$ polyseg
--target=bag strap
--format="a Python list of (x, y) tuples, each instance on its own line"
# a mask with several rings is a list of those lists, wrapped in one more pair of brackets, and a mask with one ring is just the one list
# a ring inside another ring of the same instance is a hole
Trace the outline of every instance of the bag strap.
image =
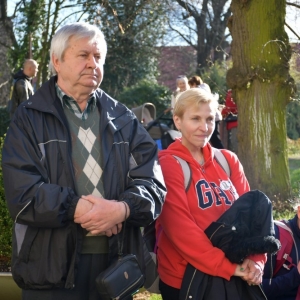
[(172, 156), (180, 163), (183, 173), (184, 177), (184, 181), (185, 191), (187, 192), (190, 186), (191, 182), (191, 170), (189, 164), (183, 159), (175, 155)]
[(122, 227), (124, 229), (122, 230), (123, 232), (121, 239), (121, 242), (120, 240), (120, 236), (118, 236), (122, 233), (120, 231), (117, 235), (118, 251), (118, 255), (120, 259), (123, 255), (123, 247), (125, 235), (126, 224), (127, 210), (127, 204), (123, 201), (120, 202), (124, 202), (123, 203), (125, 207), (125, 220)]
[(230, 167), (226, 158), (220, 149), (219, 149), (212, 147), (213, 153), (213, 155), (216, 160), (223, 169), (230, 179), (231, 173)]
[(290, 255), (293, 245), (294, 244), (296, 248), (297, 264), (298, 262), (298, 253), (296, 244), (294, 239), (292, 230), (288, 226), (285, 221), (274, 221), (274, 222), (277, 226), (279, 230), (279, 238), (281, 245), (281, 247), (277, 254), (276, 259), (276, 263), (273, 274), (274, 275), (283, 267), (289, 270), (291, 266), (295, 266)]
[[(185, 191), (187, 192), (189, 188), (191, 183), (191, 179), (192, 175), (191, 174), (191, 170), (189, 164), (183, 159), (175, 155), (172, 156), (180, 163), (183, 173), (184, 177), (184, 181)], [(223, 169), (228, 176), (229, 178), (231, 174), (231, 172), (230, 167), (226, 158), (220, 149), (219, 149), (212, 147), (213, 151), (213, 155), (217, 162)]]

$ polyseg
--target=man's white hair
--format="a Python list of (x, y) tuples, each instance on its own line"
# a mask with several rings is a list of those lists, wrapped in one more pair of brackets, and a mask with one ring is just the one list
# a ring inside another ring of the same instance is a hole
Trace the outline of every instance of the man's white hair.
[(84, 38), (88, 38), (92, 41), (95, 40), (99, 43), (100, 47), (101, 60), (104, 65), (104, 63), (107, 51), (107, 45), (103, 34), (99, 28), (94, 25), (87, 23), (79, 22), (75, 22), (77, 23), (72, 23), (64, 26), (57, 31), (53, 37), (51, 42), (50, 53), (50, 60), (49, 67), (50, 71), (53, 75), (57, 74), (52, 61), (54, 55), (57, 58), (61, 61), (64, 59), (64, 54), (69, 45), (69, 40), (72, 38), (79, 39)]

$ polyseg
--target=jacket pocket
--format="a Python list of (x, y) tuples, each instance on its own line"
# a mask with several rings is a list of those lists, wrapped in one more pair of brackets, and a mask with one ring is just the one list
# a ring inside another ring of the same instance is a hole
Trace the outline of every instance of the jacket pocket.
[(19, 287), (25, 289), (47, 289), (56, 288), (73, 287), (74, 277), (75, 258), (77, 251), (76, 224), (71, 223), (62, 228), (51, 229), (28, 227), (19, 254), (15, 246), (13, 252), (12, 272), (14, 278)]

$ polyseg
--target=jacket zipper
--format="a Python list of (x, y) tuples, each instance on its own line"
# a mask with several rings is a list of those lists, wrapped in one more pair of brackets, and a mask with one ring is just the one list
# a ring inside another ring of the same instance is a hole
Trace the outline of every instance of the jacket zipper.
[(213, 233), (210, 237), (209, 239), (211, 240), (216, 232), (222, 227), (225, 227), (225, 225), (223, 224), (219, 226)]
[(130, 286), (118, 296), (115, 298), (113, 298), (113, 300), (117, 300), (121, 298), (125, 293), (135, 285), (136, 285), (136, 283), (140, 281), (140, 280), (143, 276), (142, 274), (139, 278), (139, 279), (138, 279)]
[(197, 271), (197, 269), (195, 269), (193, 273), (193, 276), (192, 277), (189, 285), (187, 291), (185, 298), (185, 300), (187, 300), (191, 287), (193, 280)]
[(261, 292), (265, 298), (267, 300), (267, 298), (264, 292), (263, 291), (262, 286), (261, 288), (261, 284), (258, 285), (258, 286), (261, 291)]
[(23, 210), (27, 208), (27, 207), (32, 201), (31, 199), (24, 207), (24, 208), (20, 210), (20, 211), (17, 215), (15, 219), (15, 223), (17, 223), (18, 216), (22, 213)]

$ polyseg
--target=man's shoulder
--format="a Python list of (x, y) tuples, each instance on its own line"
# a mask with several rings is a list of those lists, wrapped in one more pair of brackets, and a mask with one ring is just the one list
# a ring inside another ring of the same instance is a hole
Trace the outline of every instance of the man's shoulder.
[(19, 86), (25, 86), (26, 84), (26, 78), (19, 78), (14, 80), (14, 85)]
[(97, 102), (99, 102), (101, 106), (111, 113), (113, 115), (117, 114), (118, 116), (122, 111), (123, 113), (127, 111), (131, 112), (131, 110), (127, 108), (127, 106), (118, 101), (112, 97), (102, 90), (103, 89), (98, 88), (95, 92), (95, 97)]

